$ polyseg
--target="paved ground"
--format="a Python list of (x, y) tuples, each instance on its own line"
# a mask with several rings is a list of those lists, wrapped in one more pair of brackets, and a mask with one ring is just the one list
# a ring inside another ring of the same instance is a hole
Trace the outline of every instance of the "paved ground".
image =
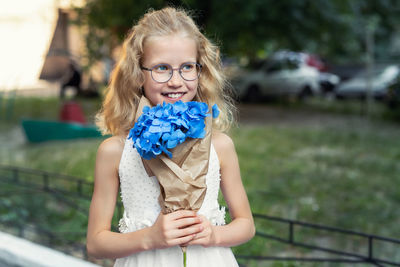
[(240, 123), (251, 124), (290, 125), (308, 125), (310, 126), (330, 124), (335, 125), (350, 121), (362, 121), (367, 120), (363, 117), (359, 116), (346, 116), (319, 112), (310, 110), (298, 109), (294, 109), (264, 104), (255, 105), (251, 104), (243, 104), (238, 106), (239, 108), (239, 114), (238, 119)]
[(364, 130), (371, 129), (379, 131), (383, 133), (388, 131), (400, 134), (400, 124), (380, 119), (371, 119), (366, 116), (332, 113), (324, 112), (316, 110), (296, 108), (287, 108), (266, 103), (262, 104), (242, 104), (238, 106), (239, 112), (238, 119), (239, 125), (263, 125), (268, 126), (291, 127), (322, 129), (334, 130), (340, 131), (344, 129), (359, 129), (357, 130), (366, 129)]

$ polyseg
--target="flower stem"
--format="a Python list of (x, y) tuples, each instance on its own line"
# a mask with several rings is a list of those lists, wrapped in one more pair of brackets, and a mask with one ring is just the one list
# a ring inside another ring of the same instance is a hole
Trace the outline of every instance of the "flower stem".
[(183, 261), (184, 267), (188, 266), (186, 264), (186, 251), (184, 251), (183, 254)]

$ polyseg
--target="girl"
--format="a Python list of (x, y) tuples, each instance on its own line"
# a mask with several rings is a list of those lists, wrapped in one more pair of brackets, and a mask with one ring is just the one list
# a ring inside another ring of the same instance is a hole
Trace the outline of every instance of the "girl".
[[(220, 130), (227, 130), (232, 122), (233, 107), (228, 96), (223, 93), (225, 81), (222, 73), (218, 51), (200, 32), (191, 18), (183, 11), (172, 8), (165, 8), (158, 11), (149, 11), (134, 27), (124, 43), (122, 56), (113, 72), (102, 110), (98, 116), (98, 122), (106, 134), (110, 133), (114, 136), (106, 140), (99, 146), (95, 169), (95, 185), (90, 209), (87, 239), (87, 250), (90, 255), (100, 258), (118, 258), (114, 266), (168, 266), (175, 267), (183, 265), (183, 256), (180, 246), (187, 246), (187, 266), (238, 266), (236, 261), (229, 247), (238, 245), (251, 239), (255, 232), (254, 224), (245, 190), (242, 184), (237, 156), (231, 139)], [(209, 169), (206, 179), (207, 189), (205, 198), (200, 211), (181, 210), (165, 215), (161, 213), (158, 201), (160, 190), (157, 179), (143, 163), (131, 140), (126, 138), (129, 129), (133, 127), (137, 106), (142, 94), (154, 105), (165, 102), (170, 103), (178, 101), (201, 101), (211, 105), (215, 103), (220, 107), (220, 117), (213, 122), (212, 143), (209, 162)], [(125, 210), (124, 215), (120, 222), (120, 233), (111, 232), (111, 220), (114, 212), (119, 186)], [(217, 199), (220, 186), (233, 220), (225, 226), (225, 211), (219, 208)]]

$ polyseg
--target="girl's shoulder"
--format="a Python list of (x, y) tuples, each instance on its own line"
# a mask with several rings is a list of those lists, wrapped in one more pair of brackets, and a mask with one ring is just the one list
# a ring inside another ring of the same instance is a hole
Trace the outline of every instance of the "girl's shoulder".
[(119, 158), (122, 154), (124, 147), (125, 142), (125, 138), (123, 136), (119, 136), (117, 135), (118, 136), (113, 136), (106, 139), (101, 143), (98, 149), (98, 155), (111, 156), (115, 156)]
[(221, 164), (222, 166), (223, 164), (223, 159), (227, 157), (225, 156), (228, 155), (232, 153), (236, 154), (234, 144), (231, 138), (226, 134), (222, 132), (215, 130), (212, 133), (212, 143), (216, 151)]
[(212, 142), (215, 148), (215, 149), (219, 150), (220, 149), (224, 149), (234, 145), (232, 139), (226, 134), (222, 132), (217, 130), (213, 130), (212, 135)]

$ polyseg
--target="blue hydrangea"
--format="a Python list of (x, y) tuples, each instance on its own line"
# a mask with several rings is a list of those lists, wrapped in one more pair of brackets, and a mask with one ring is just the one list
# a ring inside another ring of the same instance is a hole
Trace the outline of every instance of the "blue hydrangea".
[(212, 107), (212, 116), (213, 118), (217, 118), (218, 117), (220, 112), (218, 108), (217, 104), (214, 104)]
[[(171, 149), (184, 142), (188, 138), (202, 138), (206, 135), (205, 126), (205, 117), (210, 116), (208, 104), (201, 102), (186, 102), (178, 101), (172, 104), (168, 103), (160, 104), (151, 108), (147, 106), (143, 108), (142, 114), (138, 119), (133, 128), (130, 130), (128, 138), (133, 140), (133, 145), (144, 159), (149, 159), (154, 158), (164, 152), (168, 157), (172, 157)], [(219, 111), (217, 105), (212, 105), (212, 115), (214, 119), (219, 115)]]

